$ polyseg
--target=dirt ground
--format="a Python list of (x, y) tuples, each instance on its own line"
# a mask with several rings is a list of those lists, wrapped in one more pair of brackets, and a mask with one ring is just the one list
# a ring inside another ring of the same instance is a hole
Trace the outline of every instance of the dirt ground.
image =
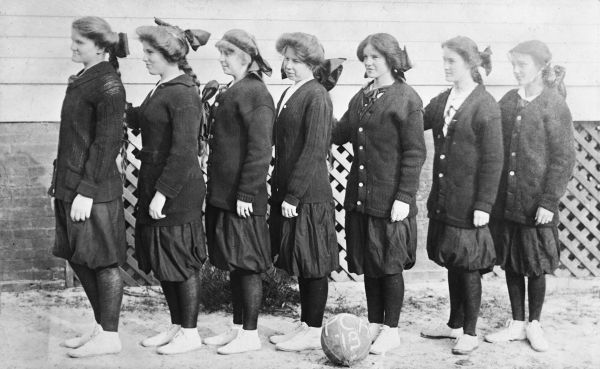
[[(211, 368), (294, 368), (305, 369), (334, 367), (320, 350), (297, 353), (278, 352), (268, 341), (268, 336), (276, 332), (285, 331), (293, 326), (295, 317), (285, 316), (261, 315), (259, 322), (259, 333), (263, 342), (262, 350), (243, 355), (229, 356), (218, 355), (215, 348), (206, 346), (198, 351), (176, 356), (162, 356), (137, 344), (142, 338), (158, 331), (168, 323), (168, 313), (161, 294), (152, 289), (129, 289), (124, 301), (120, 332), (124, 350), (119, 355), (82, 359), (69, 359), (66, 354), (67, 350), (59, 345), (62, 340), (90, 329), (92, 319), (91, 310), (80, 287), (66, 290), (33, 290), (22, 292), (0, 293), (0, 368)], [(456, 356), (451, 354), (452, 340), (429, 340), (420, 337), (419, 330), (430, 322), (447, 319), (448, 303), (445, 281), (406, 284), (405, 304), (400, 323), (402, 346), (384, 356), (371, 355), (353, 367), (360, 368), (555, 368), (600, 368), (600, 279), (582, 280), (549, 277), (548, 292), (542, 320), (551, 348), (547, 353), (534, 352), (525, 341), (493, 345), (482, 341), (479, 348), (471, 356)], [(478, 330), (481, 339), (483, 335), (501, 326), (509, 316), (509, 304), (503, 278), (487, 276), (484, 280), (484, 295)], [(327, 315), (345, 311), (365, 316), (364, 288), (360, 282), (331, 283)], [(205, 337), (222, 331), (231, 317), (222, 313), (201, 313), (198, 324), (201, 336)]]

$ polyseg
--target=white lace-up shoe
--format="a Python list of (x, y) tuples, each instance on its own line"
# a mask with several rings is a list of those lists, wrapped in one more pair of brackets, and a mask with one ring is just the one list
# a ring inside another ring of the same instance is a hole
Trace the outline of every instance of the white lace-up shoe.
[(118, 332), (108, 332), (102, 330), (87, 342), (78, 348), (68, 352), (69, 357), (79, 358), (111, 354), (116, 354), (120, 352), (122, 347)]
[(453, 354), (461, 355), (465, 355), (469, 354), (473, 351), (478, 347), (478, 336), (472, 336), (467, 334), (463, 334), (456, 339), (456, 343), (452, 350)]
[(540, 324), (538, 320), (534, 320), (527, 325), (526, 330), (526, 337), (534, 350), (541, 352), (547, 351), (549, 349), (549, 345), (544, 335), (544, 333)]
[(101, 325), (95, 322), (92, 332), (78, 337), (72, 338), (66, 340), (61, 344), (65, 347), (74, 349), (78, 348), (86, 343), (99, 333), (102, 329)]
[(525, 321), (518, 321), (509, 319), (506, 323), (504, 328), (496, 332), (486, 335), (484, 339), (488, 342), (493, 343), (505, 342), (517, 340), (526, 340), (526, 326)]
[(273, 335), (269, 337), (269, 341), (274, 344), (278, 344), (279, 343), (284, 342), (292, 338), (297, 334), (301, 332), (306, 328), (304, 327), (308, 327), (306, 323), (302, 322), (300, 322), (293, 330), (285, 334), (279, 334)]
[(165, 331), (152, 336), (145, 339), (140, 344), (145, 347), (152, 347), (161, 346), (169, 343), (181, 328), (181, 326), (176, 324), (171, 324), (171, 326)]
[(218, 335), (210, 337), (204, 339), (204, 343), (208, 345), (215, 345), (219, 346), (224, 345), (229, 343), (237, 337), (238, 331), (242, 329), (242, 325), (234, 324), (230, 329)]
[(370, 353), (377, 355), (381, 355), (391, 350), (400, 346), (400, 341), (398, 329), (397, 327), (390, 327), (386, 325), (382, 325), (379, 335), (371, 346)]
[(299, 351), (317, 349), (321, 348), (321, 327), (310, 327), (303, 323), (303, 330), (294, 335), (293, 337), (280, 343), (276, 344), (276, 349), (284, 351)]
[(261, 347), (261, 342), (257, 330), (249, 330), (239, 329), (237, 335), (238, 336), (226, 345), (222, 346), (217, 349), (217, 353), (226, 355), (242, 353), (250, 351), (259, 350)]
[(202, 347), (202, 341), (196, 328), (181, 328), (175, 335), (171, 341), (167, 344), (157, 348), (157, 353), (164, 355), (171, 355), (184, 353), (199, 349)]

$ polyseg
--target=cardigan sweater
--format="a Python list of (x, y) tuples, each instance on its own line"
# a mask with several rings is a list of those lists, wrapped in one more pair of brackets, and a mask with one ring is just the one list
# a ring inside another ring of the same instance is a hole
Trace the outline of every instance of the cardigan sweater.
[(520, 98), (516, 89), (508, 92), (500, 101), (502, 116), (502, 125), (505, 153), (503, 170), (497, 199), (493, 213), (494, 218), (505, 219), (531, 226), (535, 226), (535, 214), (540, 206), (554, 213), (553, 221), (546, 225), (551, 226), (556, 225), (558, 221), (558, 201), (564, 194), (575, 164), (575, 152), (572, 120), (570, 111), (564, 99), (555, 89), (545, 88), (541, 94), (522, 108), (518, 105)]
[(283, 106), (281, 105), (285, 95), (281, 97), (277, 110), (281, 110), (275, 122), (274, 128), (275, 162), (271, 183), (272, 200), (274, 204), (280, 204), (284, 201), (297, 207), (299, 203), (316, 203), (329, 202), (333, 200), (327, 165), (327, 157), (331, 135), (333, 113), (332, 102), (326, 89), (315, 79), (307, 82), (292, 94)]
[[(132, 128), (141, 130), (143, 148), (135, 156), (142, 162), (138, 178), (138, 202), (136, 206), (136, 223), (157, 226), (168, 226), (185, 224), (201, 218), (202, 206), (206, 190), (205, 184), (198, 158), (198, 137), (203, 107), (195, 84), (190, 76), (184, 74), (157, 86), (153, 93), (149, 94), (139, 108), (127, 109), (127, 124)], [(165, 218), (156, 220), (149, 216), (149, 205), (157, 190), (167, 197), (163, 210)]]
[(451, 90), (449, 89), (432, 99), (425, 109), (424, 120), (425, 129), (432, 129), (435, 149), (432, 186), (427, 204), (429, 218), (438, 220), (452, 226), (463, 228), (473, 228), (473, 213), (476, 209), (490, 214), (497, 193), (502, 167), (502, 136), (500, 110), (494, 98), (488, 93), (483, 85), (479, 85), (471, 93), (458, 109), (450, 123), (447, 136), (443, 135), (444, 117), (444, 109)]
[(119, 77), (110, 63), (100, 62), (79, 75), (72, 78), (67, 88), (62, 107), (57, 158), (54, 162), (54, 169), (52, 183), (48, 193), (60, 200), (71, 202), (78, 193), (92, 199), (95, 203), (112, 201), (123, 194), (123, 186), (115, 160), (120, 150), (123, 133), (123, 117), (125, 106), (125, 91)]
[(217, 96), (212, 108), (210, 120), (211, 131), (209, 142), (210, 152), (207, 165), (208, 177), (208, 185), (207, 200), (209, 204), (222, 209), (235, 212), (237, 200), (253, 203), (253, 215), (265, 216), (267, 208), (267, 176), (272, 154), (272, 132), (275, 115), (274, 102), (264, 83), (258, 74), (251, 72)]
[(341, 145), (351, 141), (353, 149), (352, 164), (347, 183), (344, 205), (345, 209), (364, 213), (378, 217), (389, 217), (395, 199), (410, 204), (409, 216), (417, 215), (416, 197), (421, 169), (426, 157), (426, 150), (423, 131), (422, 101), (412, 87), (405, 83), (396, 81), (386, 88), (381, 96), (365, 104), (363, 98), (366, 88), (361, 90), (351, 99), (346, 112), (334, 128), (332, 135), (334, 145)]

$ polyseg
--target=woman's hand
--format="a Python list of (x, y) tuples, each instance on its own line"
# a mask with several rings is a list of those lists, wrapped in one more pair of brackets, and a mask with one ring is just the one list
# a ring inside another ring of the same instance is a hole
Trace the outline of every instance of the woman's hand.
[(297, 207), (290, 204), (285, 201), (282, 204), (281, 209), (282, 215), (287, 218), (290, 218), (298, 216), (297, 209)]
[(554, 216), (554, 213), (540, 206), (537, 210), (535, 219), (536, 221), (536, 225), (543, 225), (548, 223), (551, 222)]
[(253, 210), (252, 203), (245, 202), (240, 200), (237, 200), (237, 214), (242, 218), (246, 218), (250, 216), (253, 212)]
[(152, 218), (156, 220), (161, 219), (166, 217), (162, 212), (166, 199), (165, 195), (164, 195), (158, 191), (157, 191), (154, 196), (149, 206), (149, 213)]
[(410, 205), (404, 202), (397, 200), (395, 200), (392, 207), (390, 219), (393, 222), (402, 221), (408, 216), (410, 208)]
[(489, 214), (483, 211), (479, 210), (475, 210), (474, 212), (473, 223), (475, 227), (481, 227), (487, 225), (489, 222)]
[(70, 215), (72, 222), (84, 221), (88, 219), (91, 214), (91, 210), (93, 203), (93, 199), (78, 194), (73, 201), (71, 208)]

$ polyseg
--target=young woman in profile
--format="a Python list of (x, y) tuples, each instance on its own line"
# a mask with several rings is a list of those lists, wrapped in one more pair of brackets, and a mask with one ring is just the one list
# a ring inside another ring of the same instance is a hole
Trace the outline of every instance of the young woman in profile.
[(369, 36), (358, 45), (357, 57), (364, 64), (366, 77), (373, 79), (351, 99), (346, 112), (333, 130), (333, 143), (339, 145), (351, 142), (354, 156), (348, 179), (344, 204), (346, 212), (345, 224), (349, 270), (354, 273), (363, 274), (372, 339), (371, 354), (382, 354), (400, 345), (398, 324), (404, 296), (403, 271), (412, 267), (416, 259), (417, 233), (416, 217), (417, 211), (415, 196), (418, 188), (420, 171), (426, 156), (423, 129), (422, 102), (417, 93), (405, 82), (404, 73), (411, 67), (406, 51), (402, 50), (394, 37), (385, 33), (378, 33)]
[(143, 340), (141, 344), (146, 347), (158, 347), (157, 352), (161, 354), (178, 354), (198, 349), (203, 345), (197, 329), (199, 306), (200, 280), (199, 271), (206, 258), (205, 234), (202, 222), (202, 208), (206, 187), (198, 159), (198, 140), (203, 109), (198, 90), (199, 83), (186, 58), (190, 48), (196, 48), (206, 43), (210, 34), (200, 30), (182, 30), (174, 25), (140, 26), (135, 30), (142, 44), (144, 56), (143, 60), (149, 73), (161, 78), (139, 107), (127, 110), (127, 122), (130, 127), (141, 131), (142, 148), (138, 155), (141, 165), (138, 178), (138, 202), (136, 206), (135, 256), (141, 269), (147, 273), (151, 271), (160, 282), (169, 308), (171, 324), (166, 330)]
[(330, 81), (330, 68), (337, 78), (341, 69), (341, 64), (324, 60), (324, 49), (315, 36), (300, 32), (282, 34), (276, 42), (276, 50), (283, 56), (282, 77), (289, 79), (295, 83), (283, 93), (277, 108), (278, 115), (274, 127), (275, 165), (271, 180), (271, 208), (269, 219), (272, 246), (278, 255), (276, 265), (290, 274), (298, 277), (301, 305), (301, 314), (299, 326), (288, 334), (271, 336), (270, 340), (279, 350), (296, 351), (321, 348), (321, 329), (328, 292), (328, 275), (339, 267), (337, 238), (335, 228), (335, 211), (327, 163), (333, 118), (332, 104), (326, 87), (322, 84)]
[(497, 103), (484, 87), (479, 67), (483, 67), (488, 74), (491, 70), (490, 51), (479, 52), (476, 43), (468, 37), (458, 36), (442, 43), (445, 78), (454, 85), (436, 97), (426, 106), (424, 117), (425, 129), (432, 129), (435, 149), (432, 187), (427, 204), (429, 220), (427, 248), (429, 258), (447, 269), (450, 300), (450, 317), (447, 324), (437, 324), (422, 330), (422, 336), (432, 338), (457, 338), (452, 350), (453, 354), (468, 354), (478, 347), (476, 325), (480, 307), (482, 290), (481, 275), (492, 270), (496, 259), (494, 247), (488, 225), (490, 213), (496, 196), (502, 165), (502, 140), (500, 111)]
[(118, 327), (123, 288), (119, 267), (126, 262), (125, 224), (122, 197), (123, 186), (116, 161), (121, 145), (123, 118), (125, 106), (125, 92), (120, 77), (117, 58), (127, 56), (126, 35), (115, 33), (104, 19), (97, 17), (82, 17), (72, 23), (71, 43), (72, 61), (83, 64), (84, 69), (70, 78), (62, 108), (57, 157), (55, 163), (52, 183), (49, 193), (53, 198), (56, 221), (56, 239), (52, 254), (67, 260), (77, 276), (93, 309), (95, 322), (91, 333), (64, 341), (63, 345), (73, 349), (67, 354), (72, 357), (81, 357), (118, 353), (121, 349)]
[[(549, 347), (539, 323), (545, 296), (545, 274), (553, 273), (559, 265), (560, 247), (557, 225), (559, 200), (564, 194), (575, 163), (575, 156), (572, 118), (564, 98), (566, 94), (562, 80), (565, 70), (560, 66), (551, 67), (552, 55), (546, 44), (537, 40), (521, 42), (511, 50), (509, 55), (519, 87), (508, 92), (500, 101), (505, 155), (500, 187), (490, 225), (498, 256), (497, 263), (504, 269), (512, 311), (512, 319), (507, 322), (506, 327), (485, 337), (487, 342), (502, 342), (527, 339), (535, 351), (546, 351)], [(528, 322), (525, 321), (525, 276), (529, 280), (527, 289), (529, 313)]]
[(267, 204), (267, 175), (271, 157), (272, 130), (275, 114), (273, 100), (262, 79), (263, 72), (270, 75), (271, 69), (261, 56), (255, 38), (244, 30), (235, 29), (226, 32), (216, 45), (220, 53), (219, 61), (224, 73), (233, 77), (233, 81), (217, 95), (209, 117), (210, 131), (208, 169), (208, 190), (206, 212), (206, 226), (210, 262), (218, 268), (229, 272), (232, 294), (233, 316), (233, 327), (218, 335), (206, 339), (204, 343), (222, 346), (216, 350), (221, 354), (234, 354), (261, 349), (257, 328), (258, 315), (262, 300), (262, 284), (261, 273), (267, 271), (272, 265), (270, 240), (266, 218)]

